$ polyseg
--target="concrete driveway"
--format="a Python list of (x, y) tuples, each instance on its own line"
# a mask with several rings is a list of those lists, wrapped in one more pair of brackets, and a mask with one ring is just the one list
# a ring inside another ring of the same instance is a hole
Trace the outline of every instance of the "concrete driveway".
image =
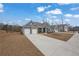
[(73, 37), (68, 41), (66, 42), (62, 41), (52, 38), (48, 37), (38, 34), (30, 34), (26, 32), (28, 31), (24, 30), (25, 37), (26, 35), (32, 43), (45, 55), (48, 56), (79, 56), (79, 34), (77, 33), (75, 33)]

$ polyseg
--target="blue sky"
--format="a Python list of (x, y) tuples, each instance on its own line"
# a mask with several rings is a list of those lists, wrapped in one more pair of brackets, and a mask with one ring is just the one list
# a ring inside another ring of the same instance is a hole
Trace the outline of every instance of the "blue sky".
[(64, 21), (64, 23), (68, 23), (75, 26), (79, 26), (79, 4), (77, 3), (72, 4), (70, 3), (61, 3), (63, 4), (59, 3), (6, 3), (4, 4), (0, 4), (0, 23), (15, 24), (23, 25), (30, 21), (31, 20), (39, 22), (42, 22), (42, 20), (47, 21), (51, 24), (53, 23), (54, 24), (61, 24), (61, 19), (65, 20)]

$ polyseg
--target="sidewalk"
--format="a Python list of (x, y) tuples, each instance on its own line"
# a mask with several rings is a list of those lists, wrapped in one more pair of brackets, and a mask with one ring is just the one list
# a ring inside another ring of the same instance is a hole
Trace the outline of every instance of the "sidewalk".
[[(38, 34), (30, 34), (25, 31), (24, 32), (25, 36), (27, 36), (32, 43), (45, 55), (48, 56), (79, 56), (79, 39), (78, 41), (79, 37), (75, 37), (78, 36), (79, 34), (75, 34), (70, 40), (66, 42), (62, 41), (52, 38), (48, 37)], [(73, 41), (76, 40), (77, 42), (77, 43)], [(75, 38), (77, 39), (74, 39)], [(74, 46), (73, 47), (73, 45), (74, 45)]]

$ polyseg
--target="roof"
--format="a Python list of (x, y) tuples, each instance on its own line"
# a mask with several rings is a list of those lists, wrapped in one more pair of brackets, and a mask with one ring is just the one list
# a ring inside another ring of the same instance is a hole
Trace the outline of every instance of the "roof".
[(76, 26), (72, 28), (74, 29), (72, 30), (79, 31), (79, 26)]
[(31, 21), (29, 22), (25, 25), (23, 26), (26, 28), (31, 28), (29, 27), (36, 28), (47, 28), (51, 26), (46, 22), (43, 23)]

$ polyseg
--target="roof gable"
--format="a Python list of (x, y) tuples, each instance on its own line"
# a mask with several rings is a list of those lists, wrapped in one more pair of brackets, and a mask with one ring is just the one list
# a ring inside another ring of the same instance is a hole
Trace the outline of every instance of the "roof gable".
[(46, 26), (46, 28), (50, 26), (47, 22), (42, 23), (38, 22), (35, 22), (31, 21), (29, 22), (25, 25), (23, 26), (27, 28), (33, 27), (31, 28), (45, 28)]

